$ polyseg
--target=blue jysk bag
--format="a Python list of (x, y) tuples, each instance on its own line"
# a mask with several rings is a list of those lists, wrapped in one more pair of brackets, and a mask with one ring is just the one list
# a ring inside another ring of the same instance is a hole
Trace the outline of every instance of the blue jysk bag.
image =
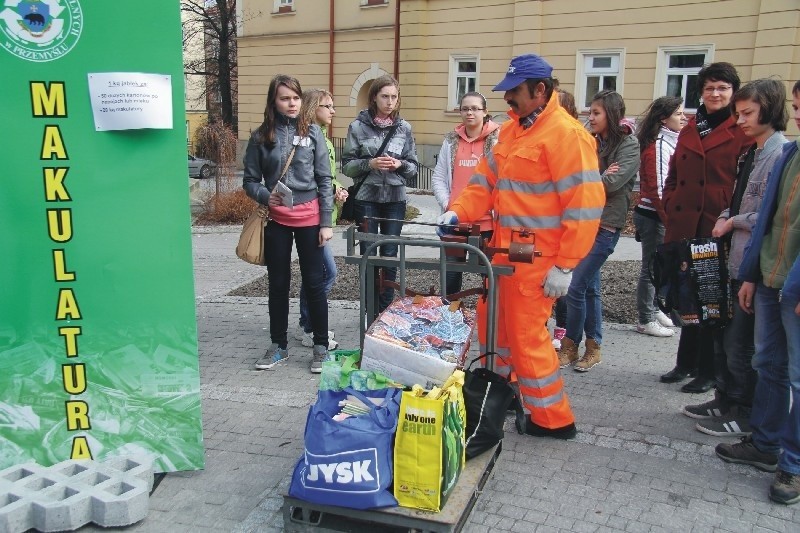
[[(327, 504), (357, 509), (396, 506), (397, 502), (389, 488), (393, 478), (393, 441), (398, 419), (401, 389), (390, 388), (362, 393), (349, 388), (338, 391), (325, 390), (318, 393), (317, 402), (309, 409), (304, 436), (305, 452), (295, 466), (289, 490), (291, 496), (314, 503)], [(350, 417), (340, 422), (335, 421), (331, 418), (342, 410), (338, 403), (349, 395), (354, 396), (371, 408), (369, 414), (356, 417)], [(376, 407), (367, 397), (383, 398), (383, 402)]]

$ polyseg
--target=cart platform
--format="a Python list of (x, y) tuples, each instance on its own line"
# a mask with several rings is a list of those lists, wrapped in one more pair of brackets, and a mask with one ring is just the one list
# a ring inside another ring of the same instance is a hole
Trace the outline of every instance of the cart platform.
[(492, 470), (501, 450), (501, 443), (493, 448), (467, 462), (453, 491), (448, 498), (442, 510), (437, 513), (402, 507), (396, 507), (366, 510), (358, 510), (335, 506), (311, 503), (283, 494), (283, 507), (284, 527), (286, 531), (324, 531), (373, 532), (379, 525), (382, 532), (395, 531), (447, 532), (458, 532), (463, 528)]

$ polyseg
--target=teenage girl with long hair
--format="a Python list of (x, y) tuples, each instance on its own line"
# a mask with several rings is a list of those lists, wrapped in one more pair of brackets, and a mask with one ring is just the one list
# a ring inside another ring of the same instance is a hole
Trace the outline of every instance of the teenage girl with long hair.
[[(592, 250), (575, 268), (567, 295), (567, 330), (561, 344), (559, 358), (562, 368), (574, 364), (576, 371), (586, 372), (601, 361), (600, 347), (602, 340), (602, 307), (600, 285), (600, 269), (615, 248), (626, 220), (630, 196), (640, 163), (638, 141), (624, 121), (625, 105), (621, 95), (612, 90), (604, 90), (595, 95), (590, 106), (589, 125), (597, 141), (599, 164), (606, 196), (606, 201), (601, 217), (600, 225)], [(578, 360), (578, 347), (585, 332), (586, 338), (586, 349), (584, 355)]]
[(666, 217), (661, 201), (664, 186), (668, 173), (670, 160), (675, 150), (679, 132), (688, 123), (684, 113), (682, 98), (673, 96), (665, 96), (657, 99), (648, 106), (638, 124), (637, 135), (641, 152), (640, 181), (640, 200), (633, 213), (633, 219), (642, 251), (642, 263), (637, 288), (638, 325), (636, 329), (639, 333), (659, 337), (668, 337), (674, 335), (673, 324), (670, 318), (655, 306), (655, 290), (649, 276), (649, 264), (657, 246), (663, 243), (665, 231), (664, 221)]
[[(387, 235), (400, 236), (406, 209), (406, 184), (417, 176), (417, 155), (411, 125), (399, 116), (400, 102), (399, 83), (393, 77), (386, 75), (377, 78), (372, 82), (368, 94), (368, 108), (361, 111), (349, 127), (342, 157), (342, 172), (361, 185), (354, 199), (355, 222), (362, 223), (367, 216), (366, 232)], [(395, 291), (391, 288), (385, 288), (379, 297), (379, 311), (384, 310), (392, 301)], [(398, 245), (384, 245), (380, 247), (380, 256), (397, 257)], [(384, 269), (385, 279), (392, 281), (396, 280), (396, 267)], [(377, 153), (393, 126), (397, 126), (383, 152)], [(360, 248), (363, 255), (367, 244), (362, 242)], [(388, 219), (378, 223), (374, 218)]]
[[(332, 94), (325, 89), (314, 88), (303, 92), (300, 114), (305, 122), (312, 124), (316, 124), (321, 128), (329, 154), (334, 198), (332, 221), (332, 226), (336, 225), (341, 204), (347, 199), (348, 192), (335, 177), (336, 171), (335, 151), (333, 145), (328, 136), (328, 131), (335, 113)], [(300, 314), (299, 323), (295, 333), (296, 340), (300, 340), (304, 347), (313, 347), (313, 333), (309, 316), (308, 302), (304, 285), (300, 284), (299, 303)], [(337, 270), (332, 251), (331, 246), (326, 244), (323, 249), (324, 259), (323, 263), (325, 294), (329, 294), (337, 276)], [(329, 340), (328, 349), (333, 350), (337, 348), (338, 344), (334, 339), (334, 331), (328, 331)]]
[[(259, 370), (271, 368), (288, 359), (288, 324), (292, 242), (297, 246), (301, 274), (307, 295), (310, 319), (313, 331), (313, 355), (309, 370), (316, 373), (321, 372), (322, 362), (327, 358), (328, 336), (328, 311), (323, 269), (323, 247), (332, 237), (332, 219), (333, 199), (329, 154), (321, 128), (300, 115), (302, 89), (296, 78), (277, 74), (269, 85), (263, 122), (250, 138), (244, 157), (243, 187), (248, 195), (260, 204), (269, 206), (270, 220), (265, 229), (265, 246), (269, 252), (266, 256), (269, 285), (269, 306), (271, 346), (254, 367)], [(291, 190), (291, 205), (287, 207), (277, 185), (279, 179)], [(282, 179), (281, 174), (287, 162), (291, 161)]]

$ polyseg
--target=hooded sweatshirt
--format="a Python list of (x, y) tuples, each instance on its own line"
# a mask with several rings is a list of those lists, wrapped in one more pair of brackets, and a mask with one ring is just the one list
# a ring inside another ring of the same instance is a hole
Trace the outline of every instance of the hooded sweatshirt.
[[(433, 175), (433, 189), (436, 200), (443, 212), (449, 209), (452, 203), (466, 186), (474, 173), (478, 163), (483, 156), (489, 153), (497, 142), (498, 132), (500, 125), (490, 120), (484, 124), (479, 136), (474, 139), (470, 140), (466, 133), (466, 128), (464, 124), (459, 124), (454, 130), (446, 135), (437, 160)], [(483, 232), (491, 229), (491, 212), (479, 220)]]

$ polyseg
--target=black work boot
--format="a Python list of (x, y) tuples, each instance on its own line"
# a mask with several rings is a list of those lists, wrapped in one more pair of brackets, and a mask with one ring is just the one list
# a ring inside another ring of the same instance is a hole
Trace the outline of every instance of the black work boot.
[(546, 428), (534, 423), (529, 419), (526, 420), (526, 424), (524, 428), (521, 427), (519, 417), (515, 421), (516, 428), (520, 433), (524, 433), (531, 436), (540, 437), (549, 437), (564, 440), (573, 439), (578, 432), (574, 423), (568, 425), (560, 428)]

